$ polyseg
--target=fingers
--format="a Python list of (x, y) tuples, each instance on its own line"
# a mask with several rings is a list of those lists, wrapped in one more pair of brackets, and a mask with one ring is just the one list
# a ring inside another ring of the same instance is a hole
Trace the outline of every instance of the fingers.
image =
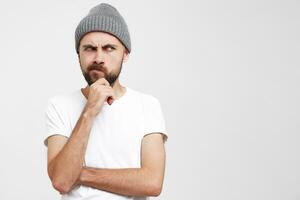
[(105, 85), (105, 86), (108, 90), (108, 94), (109, 92), (108, 96), (107, 101), (111, 106), (111, 104), (115, 98), (115, 94), (112, 88), (109, 83), (105, 78), (100, 78), (102, 79), (97, 80), (97, 83), (99, 80), (99, 84)]
[(115, 98), (115, 94), (112, 87), (111, 86), (108, 81), (104, 78), (102, 78), (98, 79), (95, 83), (93, 83), (91, 87), (92, 87), (97, 90), (100, 90), (100, 88), (102, 88), (101, 90), (105, 96), (106, 96), (106, 100), (109, 105), (111, 105), (113, 102)]
[(109, 88), (108, 93), (108, 97), (111, 97), (112, 100), (116, 99), (115, 98), (115, 94), (113, 89), (111, 88)]
[(107, 86), (110, 86), (109, 82), (104, 78), (101, 78), (99, 79), (94, 83)]

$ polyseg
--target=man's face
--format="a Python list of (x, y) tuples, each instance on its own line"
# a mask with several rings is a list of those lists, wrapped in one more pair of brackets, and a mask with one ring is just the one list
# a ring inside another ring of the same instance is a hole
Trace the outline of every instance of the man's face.
[(122, 68), (122, 63), (127, 61), (128, 57), (128, 53), (125, 48), (119, 40), (115, 37), (107, 33), (101, 32), (90, 32), (85, 35), (80, 42), (78, 58), (79, 58), (79, 61), (83, 75), (89, 86), (96, 82), (100, 78), (105, 78), (110, 84), (112, 86), (118, 78)]

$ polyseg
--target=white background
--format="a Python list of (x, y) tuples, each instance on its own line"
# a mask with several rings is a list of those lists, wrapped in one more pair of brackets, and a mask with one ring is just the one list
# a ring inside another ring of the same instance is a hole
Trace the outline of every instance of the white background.
[[(300, 2), (295, 0), (237, 0), (173, 1), (169, 0), (133, 1), (107, 1), (116, 7), (126, 20), (132, 38), (132, 51), (129, 61), (123, 67), (120, 80), (122, 84), (157, 97), (161, 103), (166, 122), (169, 138), (166, 144), (167, 162), (163, 191), (157, 199), (172, 200), (197, 199), (214, 200), (300, 200), (300, 164), (299, 107), (300, 95), (299, 91), (300, 77), (299, 60), (300, 40)], [(0, 200), (17, 200), (21, 199), (40, 200), (52, 200), (59, 199), (59, 195), (52, 187), (46, 171), (46, 149), (42, 142), (44, 138), (44, 109), (48, 98), (59, 93), (67, 92), (84, 87), (86, 83), (81, 73), (75, 50), (74, 32), (77, 25), (93, 6), (97, 5), (101, 1), (56, 0), (46, 1), (29, 0), (25, 1), (1, 1), (0, 8), (1, 102), (0, 114), (1, 122), (0, 145)]]

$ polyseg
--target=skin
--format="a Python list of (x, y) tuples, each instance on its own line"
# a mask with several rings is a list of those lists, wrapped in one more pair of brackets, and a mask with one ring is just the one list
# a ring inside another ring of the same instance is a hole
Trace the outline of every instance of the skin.
[[(104, 102), (110, 98), (117, 99), (121, 97), (126, 91), (117, 78), (121, 71), (121, 64), (128, 59), (128, 53), (126, 49), (118, 39), (108, 33), (98, 32), (93, 32), (85, 35), (81, 40), (78, 58), (83, 73), (88, 83), (87, 87), (81, 90), (88, 100), (69, 138), (63, 136), (58, 134), (48, 138), (48, 174), (54, 188), (61, 194), (68, 193), (77, 185), (83, 185), (122, 195), (135, 196), (158, 196), (161, 192), (163, 183), (165, 166), (165, 152), (162, 134), (154, 132), (146, 134), (142, 140), (141, 145), (141, 168), (122, 168), (118, 169), (96, 168), (85, 166), (84, 159), (87, 144), (94, 119), (101, 111)], [(114, 45), (114, 50), (105, 46), (109, 43)], [(102, 72), (91, 71), (92, 68), (101, 69)], [(93, 45), (94, 47), (88, 49), (86, 45)], [(112, 77), (116, 78), (114, 81)]]

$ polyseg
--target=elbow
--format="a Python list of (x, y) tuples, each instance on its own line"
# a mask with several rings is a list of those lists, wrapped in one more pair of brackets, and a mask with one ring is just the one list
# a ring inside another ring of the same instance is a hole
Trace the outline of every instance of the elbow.
[(55, 172), (53, 164), (53, 162), (51, 162), (48, 167), (48, 174), (52, 184), (53, 188), (59, 192), (60, 194), (64, 194), (70, 192), (72, 185), (69, 181), (67, 181), (65, 177), (62, 177), (56, 173)]
[(155, 183), (154, 181), (148, 189), (148, 196), (151, 196), (156, 197), (160, 195), (162, 191), (162, 183), (160, 181), (156, 181)]
[[(148, 171), (147, 179), (145, 180), (148, 180), (145, 189), (146, 187), (146, 191), (144, 191), (146, 196), (151, 196), (156, 197), (160, 195), (162, 191), (163, 186), (163, 182), (164, 178), (163, 173), (155, 172)], [(147, 170), (146, 168), (145, 170)]]
[(155, 187), (154, 187), (153, 191), (152, 196), (156, 197), (160, 195), (162, 191), (162, 187), (161, 186), (157, 186)]
[(52, 183), (52, 185), (56, 191), (57, 190), (59, 192), (61, 193), (59, 194), (64, 194), (70, 192), (71, 190), (71, 185), (67, 183), (66, 182), (53, 180)]

